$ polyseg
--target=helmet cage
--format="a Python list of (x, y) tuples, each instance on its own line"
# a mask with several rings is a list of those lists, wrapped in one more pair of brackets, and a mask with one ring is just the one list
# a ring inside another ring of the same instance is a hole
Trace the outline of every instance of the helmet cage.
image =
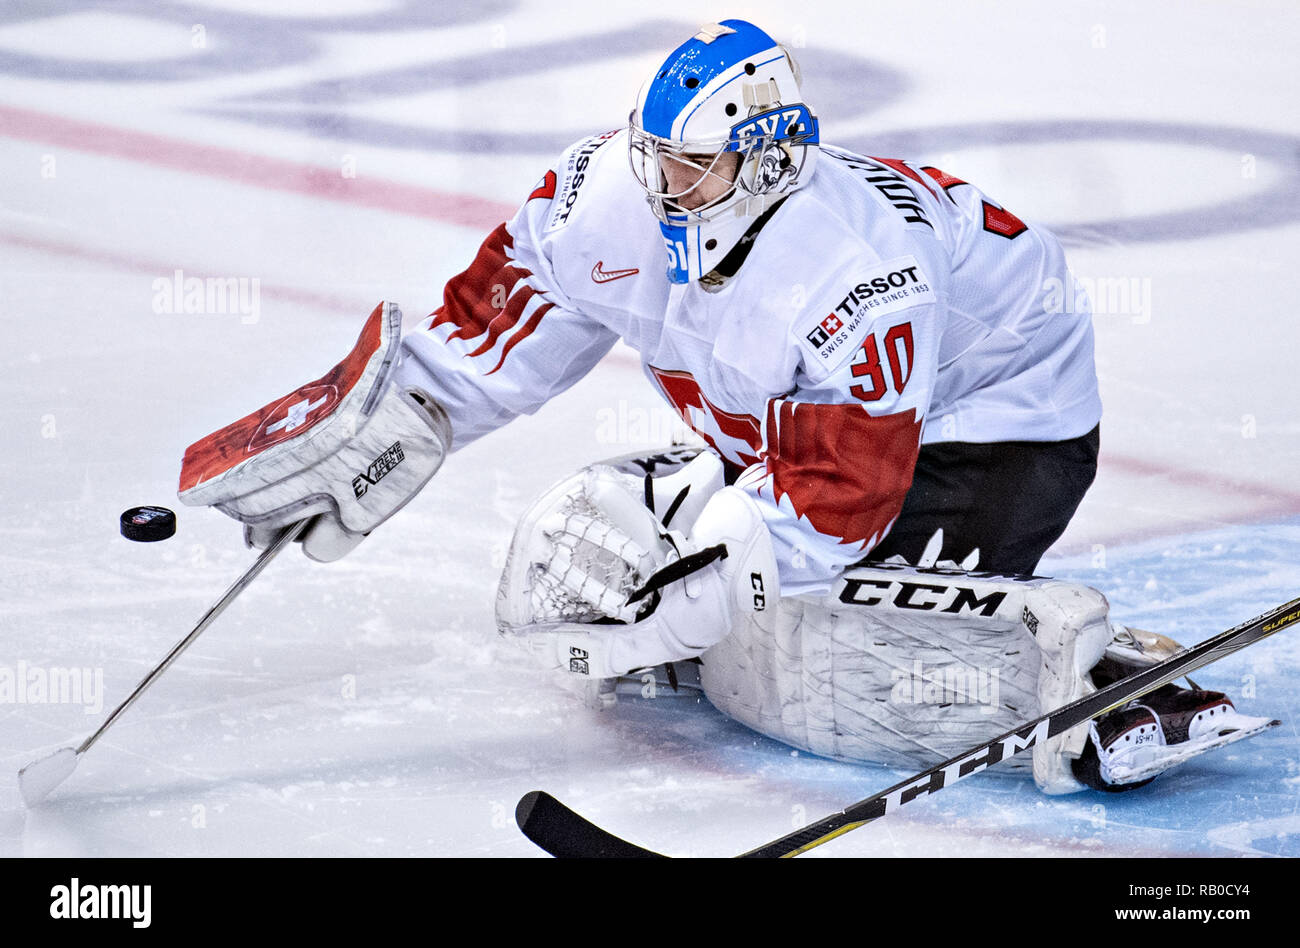
[[(660, 222), (686, 226), (709, 222), (739, 204), (741, 214), (747, 199), (786, 190), (796, 185), (807, 158), (807, 145), (818, 144), (817, 120), (805, 105), (796, 104), (786, 107), (778, 107), (751, 116), (733, 126), (726, 140), (675, 140), (655, 135), (640, 127), (635, 109), (629, 119), (629, 160), (633, 174), (646, 193), (647, 202)], [(662, 168), (664, 160), (686, 163), (702, 170), (697, 179), (683, 190), (672, 192)], [(678, 203), (707, 180), (710, 175), (731, 185), (723, 194), (691, 210)], [(716, 170), (723, 154), (738, 153), (741, 158), (733, 181)]]

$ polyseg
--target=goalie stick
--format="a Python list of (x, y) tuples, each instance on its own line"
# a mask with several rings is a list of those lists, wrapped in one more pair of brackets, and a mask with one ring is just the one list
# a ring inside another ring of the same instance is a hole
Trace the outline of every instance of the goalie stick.
[[(1010, 730), (989, 741), (791, 833), (742, 854), (746, 857), (793, 857), (876, 820), (904, 806), (1116, 708), (1300, 621), (1299, 597), (1147, 669)], [(539, 847), (556, 857), (664, 858), (663, 854), (632, 844), (587, 820), (544, 791), (535, 790), (524, 795), (517, 805), (516, 820), (523, 833)]]
[(72, 774), (81, 758), (118, 719), (180, 656), (225, 609), (287, 545), (301, 535), (311, 521), (307, 519), (285, 528), (248, 568), (206, 612), (191, 631), (178, 642), (95, 731), (76, 747), (64, 747), (23, 767), (18, 774), (18, 785), (25, 804), (33, 807)]

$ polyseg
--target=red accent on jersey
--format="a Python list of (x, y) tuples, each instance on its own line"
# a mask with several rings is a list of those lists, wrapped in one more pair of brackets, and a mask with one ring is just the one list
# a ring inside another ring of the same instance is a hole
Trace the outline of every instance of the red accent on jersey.
[(914, 170), (903, 161), (899, 159), (889, 159), (872, 156), (868, 156), (874, 160), (911, 179), (922, 185), (928, 192), (937, 197), (926, 181)]
[[(456, 327), (447, 339), (481, 340), (475, 348), (466, 353), (466, 357), (477, 357), (491, 350), (501, 338), (515, 328), (530, 300), (539, 295), (538, 291), (520, 282), (531, 275), (531, 271), (515, 265), (509, 251), (513, 249), (513, 240), (504, 224), (500, 224), (484, 241), (469, 268), (447, 282), (444, 291), (444, 304), (435, 312), (430, 328), (450, 323)], [(547, 301), (536, 308), (518, 332), (507, 340), (496, 366), (486, 374), (491, 374), (501, 368), (507, 354), (535, 330), (542, 316), (555, 305)]]
[(500, 303), (519, 280), (531, 275), (530, 271), (514, 267), (507, 251), (513, 247), (513, 241), (503, 222), (485, 239), (469, 268), (448, 281), (444, 289), (444, 305), (437, 310), (430, 329), (450, 322), (457, 327), (447, 339), (473, 339), (486, 332), (492, 320), (500, 313), (494, 302)]
[(829, 333), (836, 333), (842, 326), (842, 321), (833, 313), (821, 321), (820, 325)]
[(762, 446), (761, 430), (757, 417), (727, 412), (712, 404), (703, 394), (697, 382), (689, 372), (659, 369), (649, 366), (665, 395), (678, 413), (689, 426), (717, 451), (728, 465), (741, 470), (758, 462)]
[(538, 294), (527, 285), (521, 287), (508, 299), (498, 315), (493, 318), (487, 328), (484, 340), (474, 349), (466, 354), (467, 357), (476, 357), (490, 350), (502, 334), (514, 328), (529, 300)]
[(920, 169), (934, 179), (940, 186), (946, 190), (952, 187), (960, 185), (967, 184), (967, 182), (932, 166), (925, 166)]
[[(1028, 229), (1027, 225), (1014, 214), (987, 201), (983, 201), (983, 230), (1012, 240)], [(934, 179), (946, 192), (953, 187), (967, 184), (967, 182), (948, 174), (937, 168), (925, 165), (921, 170)]]
[(183, 492), (215, 477), (272, 446), (304, 433), (326, 418), (349, 393), (362, 376), (368, 363), (381, 346), (383, 339), (383, 306), (382, 302), (370, 314), (352, 351), (339, 363), (320, 378), (275, 401), (190, 445), (184, 453), (178, 491)]
[(1012, 240), (1028, 229), (1026, 224), (1014, 214), (1004, 209), (999, 208), (987, 201), (983, 201), (984, 230)]
[(554, 197), (557, 189), (557, 174), (552, 170), (548, 170), (539, 184), (530, 194), (527, 200), (530, 201), (534, 199), (541, 198), (550, 199)]
[(534, 332), (545, 313), (555, 305), (548, 302), (538, 307), (519, 331), (510, 337), (503, 348), (498, 363), (486, 374), (492, 374), (501, 368), (507, 356), (511, 350)]
[(765, 463), (773, 481), (775, 498), (788, 497), (798, 516), (805, 517), (818, 532), (867, 547), (876, 545), (901, 510), (906, 493), (910, 487), (920, 444), (921, 422), (914, 411), (871, 417), (862, 406), (851, 404), (821, 404), (772, 399), (768, 406)]

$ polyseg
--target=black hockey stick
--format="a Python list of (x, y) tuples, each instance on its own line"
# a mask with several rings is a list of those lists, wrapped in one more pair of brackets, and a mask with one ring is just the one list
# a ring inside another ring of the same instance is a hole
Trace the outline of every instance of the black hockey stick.
[[(1160, 663), (1033, 720), (814, 823), (740, 855), (747, 857), (793, 857), (882, 817), (915, 800), (928, 795), (1092, 719), (1300, 621), (1300, 597), (1207, 640)], [(661, 854), (633, 844), (593, 824), (544, 791), (531, 791), (520, 798), (515, 817), (522, 832), (542, 849), (557, 857), (665, 857)]]

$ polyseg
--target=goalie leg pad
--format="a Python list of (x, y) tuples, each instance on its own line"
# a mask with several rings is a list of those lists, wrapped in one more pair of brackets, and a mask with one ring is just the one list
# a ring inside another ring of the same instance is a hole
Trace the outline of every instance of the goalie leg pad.
[[(738, 622), (728, 638), (702, 655), (701, 681), (710, 703), (753, 729), (798, 748), (833, 759), (911, 768), (936, 764), (1037, 715), (1037, 680), (1042, 658), (1022, 617), (1026, 584), (997, 577), (972, 576), (949, 570), (921, 570), (905, 566), (881, 566), (850, 569), (828, 595), (781, 598), (770, 631), (754, 622)], [(1013, 757), (1003, 768), (1023, 768), (1026, 764)]]
[[(1037, 691), (1039, 708), (1045, 711), (1061, 707), (1097, 690), (1089, 673), (1101, 659), (1112, 639), (1108, 602), (1098, 590), (1077, 584), (1047, 580), (1036, 583), (1025, 596), (1024, 620), (1034, 633), (1040, 651), (1041, 661)], [(1050, 795), (1069, 794), (1086, 788), (1073, 774), (1073, 761), (1080, 757), (1089, 741), (1089, 726), (1084, 723), (1033, 747), (1033, 767), (1035, 782), (1042, 791)]]

